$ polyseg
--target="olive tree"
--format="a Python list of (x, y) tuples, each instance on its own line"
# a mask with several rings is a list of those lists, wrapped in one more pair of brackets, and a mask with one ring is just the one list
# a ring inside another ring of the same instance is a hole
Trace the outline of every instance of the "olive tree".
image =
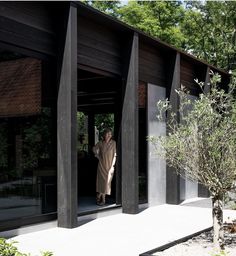
[(211, 73), (210, 86), (210, 92), (204, 92), (204, 83), (196, 81), (202, 90), (199, 96), (194, 102), (189, 99), (187, 90), (183, 88), (175, 92), (179, 95), (180, 103), (178, 111), (174, 112), (168, 100), (160, 101), (157, 104), (158, 113), (157, 118), (163, 121), (166, 112), (168, 117), (167, 124), (167, 136), (162, 136), (149, 138), (155, 147), (157, 154), (166, 159), (168, 165), (174, 167), (177, 172), (186, 178), (204, 185), (209, 190), (212, 200), (213, 231), (214, 235), (213, 239), (215, 248), (224, 250), (223, 216), (223, 205), (224, 199), (228, 191), (235, 189), (236, 171), (236, 112), (235, 89), (235, 82), (234, 78), (225, 90), (219, 87), (221, 79), (220, 75)]

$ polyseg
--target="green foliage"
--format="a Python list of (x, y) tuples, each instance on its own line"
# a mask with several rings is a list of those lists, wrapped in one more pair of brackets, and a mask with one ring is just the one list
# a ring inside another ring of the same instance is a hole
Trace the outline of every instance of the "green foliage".
[(195, 56), (205, 60), (216, 66), (229, 70), (236, 70), (236, 11), (236, 1), (136, 1), (130, 1), (126, 4), (121, 4), (120, 1), (92, 1), (86, 0), (85, 2), (98, 9), (121, 20), (130, 25), (141, 30), (154, 37), (158, 37), (165, 42), (182, 49)]
[(95, 8), (112, 16), (117, 17), (118, 15), (118, 10), (120, 6), (120, 1), (96, 1), (86, 0), (82, 2), (84, 2), (89, 5), (90, 5)]
[(88, 129), (87, 125), (88, 125), (86, 121), (87, 121), (87, 116), (82, 112), (77, 112), (77, 145), (77, 151), (86, 150), (87, 143), (88, 143), (87, 139), (88, 133), (87, 129)]
[(35, 117), (31, 117), (20, 122), (17, 128), (19, 133), (17, 136), (19, 137), (19, 143), (23, 143), (20, 147), (20, 151), (22, 148), (22, 162), (16, 167), (12, 166), (12, 158), (9, 162), (8, 151), (9, 147), (8, 140), (8, 130), (7, 122), (0, 123), (0, 180), (15, 179), (21, 174), (21, 170), (25, 169), (26, 170), (38, 167), (39, 163), (39, 159), (45, 159), (49, 158), (51, 147), (51, 124), (50, 120), (51, 114), (49, 108), (43, 108), (40, 116)]
[(231, 208), (232, 210), (236, 210), (236, 204), (235, 201)]
[(220, 252), (215, 252), (211, 253), (211, 256), (228, 256), (229, 255), (226, 251), (222, 250), (218, 251)]
[(86, 131), (85, 123), (86, 117), (86, 115), (82, 112), (77, 112), (77, 122), (78, 134), (85, 133)]
[(236, 5), (236, 1), (206, 1), (202, 2), (196, 1), (188, 1), (186, 7), (185, 18), (180, 25), (183, 34), (185, 38), (183, 48), (194, 55), (203, 59), (211, 63), (212, 64), (228, 70), (236, 68), (236, 32), (235, 28), (236, 22), (236, 15), (235, 11)]
[(41, 252), (41, 255), (44, 256), (53, 256), (53, 253), (48, 251), (44, 252)]
[(236, 171), (236, 103), (235, 97), (236, 81), (234, 78), (228, 87), (228, 91), (223, 90), (219, 86), (221, 78), (219, 75), (211, 73), (211, 88), (209, 92), (204, 93), (204, 83), (198, 83), (203, 91), (195, 101), (191, 101), (187, 91), (182, 88), (177, 92), (180, 100), (180, 105), (178, 111), (174, 113), (168, 100), (160, 101), (157, 103), (158, 111), (158, 119), (162, 122), (166, 111), (168, 116), (167, 123), (167, 136), (154, 137), (150, 138), (157, 150), (157, 154), (165, 158), (168, 165), (173, 167), (181, 175), (191, 180), (199, 182), (209, 189), (212, 198), (213, 206), (212, 213), (214, 234), (213, 239), (215, 248), (224, 249), (223, 220), (223, 201), (228, 192), (235, 189)]
[[(95, 125), (101, 134), (105, 128), (109, 128), (113, 129), (114, 125), (114, 114), (110, 113), (106, 113), (102, 114), (96, 114), (95, 117)], [(82, 112), (77, 112), (77, 119), (78, 129), (79, 133), (83, 133), (82, 134), (87, 132), (86, 121), (86, 115)]]
[[(211, 90), (208, 94), (203, 92), (195, 102), (190, 101), (187, 92), (182, 89), (177, 92), (180, 99), (180, 107), (177, 113), (173, 113), (169, 100), (157, 102), (159, 114), (158, 115), (159, 120), (163, 120), (163, 114), (167, 111), (170, 118), (167, 124), (168, 133), (166, 137), (161, 137), (150, 138), (156, 147), (158, 154), (166, 158), (168, 166), (172, 166), (177, 170), (179, 174), (188, 177), (189, 179), (197, 181), (207, 187), (213, 197), (225, 194), (235, 188), (236, 172), (236, 103), (234, 96), (236, 82), (234, 79), (229, 86), (229, 91), (227, 92), (217, 87), (220, 81), (220, 75), (213, 75), (211, 79)], [(178, 122), (178, 115), (180, 118), (181, 122)], [(201, 87), (203, 83), (199, 83)]]
[(95, 115), (95, 126), (96, 126), (98, 130), (100, 135), (102, 135), (102, 134), (104, 130), (104, 129), (109, 128), (113, 129), (114, 127), (114, 114), (110, 113), (106, 114), (99, 114)]
[(184, 11), (183, 7), (179, 1), (129, 1), (127, 5), (121, 7), (118, 11), (120, 19), (126, 23), (130, 25), (143, 31), (152, 36), (157, 37), (166, 42), (174, 45), (178, 47), (182, 47), (183, 36), (179, 26), (180, 21), (184, 18)]
[[(96, 127), (99, 132), (100, 138), (98, 139), (102, 139), (101, 137), (105, 128), (111, 128), (113, 131), (114, 125), (114, 114), (112, 113), (104, 113), (102, 114), (95, 114), (94, 120), (95, 124)], [(77, 116), (78, 132), (78, 150), (83, 150), (83, 141), (87, 141), (88, 132), (87, 129), (88, 129), (86, 120), (87, 116), (82, 112), (77, 112)]]
[(16, 246), (14, 246), (15, 242), (7, 242), (5, 239), (1, 238), (0, 239), (0, 255), (3, 256), (27, 256), (27, 254), (23, 254), (19, 252)]
[(229, 191), (225, 197), (225, 200), (224, 201), (226, 209), (236, 210), (236, 191)]
[(23, 134), (23, 168), (25, 169), (29, 169), (38, 167), (38, 162), (39, 158), (49, 158), (51, 142), (51, 136), (50, 132), (51, 130), (50, 125), (50, 121), (51, 113), (49, 108), (43, 108), (41, 116), (37, 117), (36, 121), (27, 123), (24, 127)]
[[(6, 239), (2, 238), (0, 238), (0, 255), (3, 256), (31, 256), (31, 254), (28, 254), (19, 252), (19, 251), (15, 245), (18, 242), (12, 241), (7, 241)], [(53, 254), (54, 253), (46, 251), (48, 252), (41, 252), (40, 256), (53, 256)]]

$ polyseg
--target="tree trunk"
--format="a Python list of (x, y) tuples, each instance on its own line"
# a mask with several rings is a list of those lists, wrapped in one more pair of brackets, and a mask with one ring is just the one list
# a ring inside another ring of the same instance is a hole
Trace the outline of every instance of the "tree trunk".
[(223, 197), (218, 195), (212, 198), (212, 206), (213, 224), (213, 241), (215, 249), (220, 250), (224, 250), (224, 239), (223, 220)]

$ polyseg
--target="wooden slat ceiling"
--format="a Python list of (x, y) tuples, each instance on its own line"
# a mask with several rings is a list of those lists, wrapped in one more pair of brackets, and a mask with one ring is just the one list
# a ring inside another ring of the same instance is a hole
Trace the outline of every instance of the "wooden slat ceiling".
[(116, 106), (119, 95), (120, 87), (119, 81), (113, 78), (108, 77), (90, 72), (82, 70), (78, 70), (78, 94), (77, 92), (78, 97), (77, 102), (78, 100), (78, 111), (89, 112), (99, 113), (104, 112), (113, 112)]

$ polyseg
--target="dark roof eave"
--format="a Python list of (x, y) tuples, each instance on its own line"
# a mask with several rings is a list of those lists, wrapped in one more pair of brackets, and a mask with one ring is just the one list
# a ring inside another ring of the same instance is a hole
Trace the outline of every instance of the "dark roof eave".
[(73, 1), (71, 2), (74, 6), (83, 8), (85, 10), (91, 14), (96, 18), (100, 17), (102, 20), (100, 21), (109, 21), (109, 25), (117, 28), (122, 31), (133, 32), (135, 32), (139, 34), (142, 39), (149, 41), (153, 44), (167, 50), (178, 52), (188, 58), (195, 62), (201, 63), (202, 64), (208, 66), (213, 69), (220, 72), (221, 73), (229, 76), (228, 72), (220, 68), (218, 68), (210, 64), (205, 61), (198, 58), (190, 54), (171, 45), (162, 41), (159, 39), (149, 35), (148, 34), (125, 23), (117, 19), (98, 10), (94, 8), (79, 1)]

